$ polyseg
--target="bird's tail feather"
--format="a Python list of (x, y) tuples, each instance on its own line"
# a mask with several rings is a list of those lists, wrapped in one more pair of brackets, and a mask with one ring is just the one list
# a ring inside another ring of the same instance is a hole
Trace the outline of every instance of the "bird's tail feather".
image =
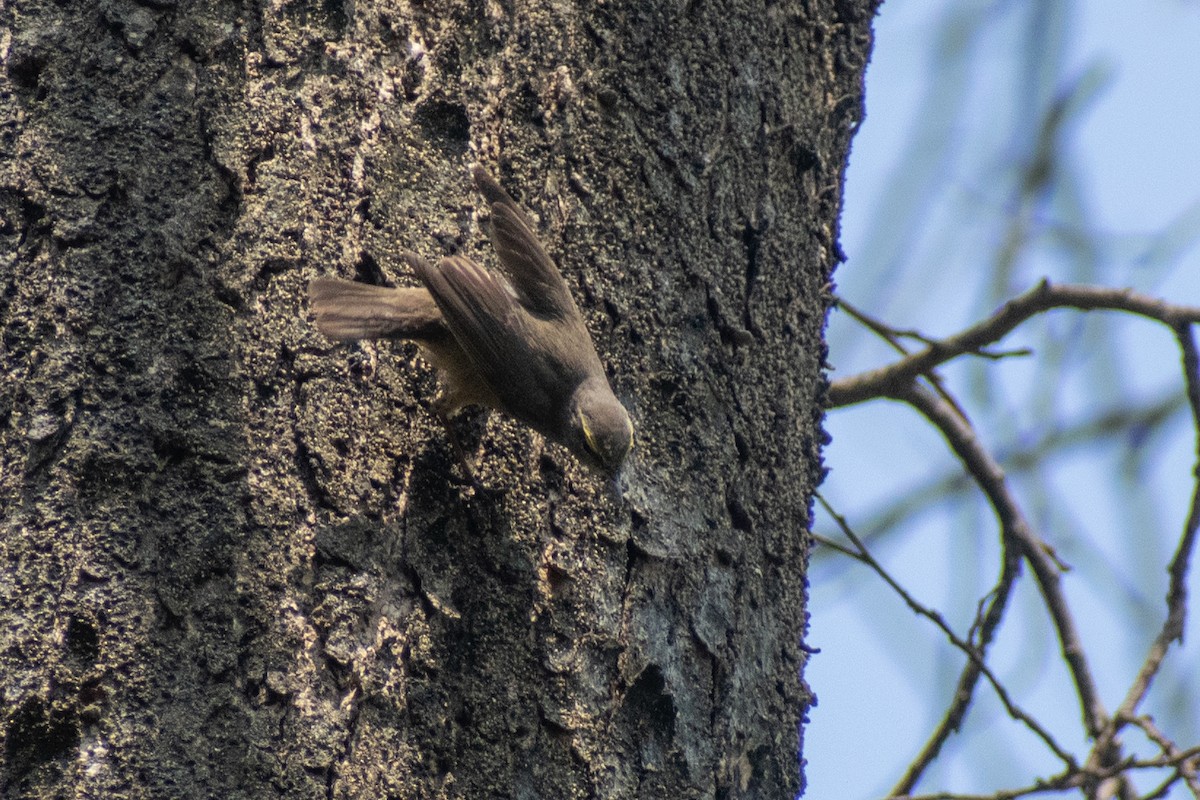
[(395, 338), (430, 340), (439, 338), (447, 332), (444, 321), (430, 293), (424, 288), (390, 288), (326, 277), (312, 280), (309, 286), (309, 305), (314, 314), (317, 327), (328, 338), (338, 341), (350, 341), (358, 339)]

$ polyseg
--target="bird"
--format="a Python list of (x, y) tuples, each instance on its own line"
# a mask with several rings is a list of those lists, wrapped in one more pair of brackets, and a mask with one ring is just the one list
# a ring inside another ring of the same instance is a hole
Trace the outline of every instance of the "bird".
[(309, 304), (318, 330), (329, 339), (341, 342), (363, 339), (400, 339), (416, 342), (423, 357), (438, 370), (440, 390), (430, 405), (444, 422), (471, 478), (471, 469), (449, 426), (448, 417), (468, 405), (497, 410), (517, 419), (549, 439), (563, 445), (585, 466), (605, 476), (616, 477), (634, 442), (634, 429), (628, 412), (615, 395), (582, 316), (560, 272), (537, 237), (532, 219), (481, 165), (471, 167), (472, 179), (491, 211), (490, 237), (501, 269), (491, 270), (460, 254), (443, 257), (435, 265), (410, 250), (401, 254), (422, 285), (395, 289), (329, 277), (319, 277), (309, 283)]

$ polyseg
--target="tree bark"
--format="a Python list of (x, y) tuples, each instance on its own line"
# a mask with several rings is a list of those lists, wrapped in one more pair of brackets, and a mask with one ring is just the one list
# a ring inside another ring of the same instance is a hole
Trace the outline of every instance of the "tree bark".
[[(847, 148), (859, 117), (872, 2), (580, 2), (111, 0), (92, 3), (10, 0), (0, 5), (0, 348), (4, 377), (0, 397), (0, 794), (4, 797), (206, 798), (791, 797), (801, 788), (800, 729), (810, 696), (802, 680), (808, 507), (820, 473), (823, 336)], [(396, 255), (406, 247), (432, 258), (454, 251), (494, 264), (465, 167), (483, 162), (532, 213), (584, 313), (639, 437), (622, 496), (515, 422), (476, 412), (458, 423), (487, 492), (462, 487), (448, 439), (428, 410), (434, 378), (409, 344), (330, 345), (306, 319), (305, 284), (321, 273), (414, 282)]]

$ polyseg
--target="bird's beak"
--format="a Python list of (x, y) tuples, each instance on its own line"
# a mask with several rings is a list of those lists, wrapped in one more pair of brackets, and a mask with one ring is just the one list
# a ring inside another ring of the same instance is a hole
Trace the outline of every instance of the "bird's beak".
[(629, 487), (629, 470), (627, 464), (624, 464), (609, 476), (608, 482), (610, 489), (618, 499), (622, 499)]

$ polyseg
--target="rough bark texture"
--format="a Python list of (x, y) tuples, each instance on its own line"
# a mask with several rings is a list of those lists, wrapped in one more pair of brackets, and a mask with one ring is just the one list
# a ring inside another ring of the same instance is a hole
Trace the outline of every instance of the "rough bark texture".
[[(241, 3), (224, 0), (0, 1), (0, 505), (0, 795), (6, 798), (437, 798), (789, 797), (799, 789), (806, 542), (809, 496), (820, 475), (822, 336), (848, 140), (859, 117), (871, 2), (598, 2), (408, 0)], [(405, 245), (431, 257), (456, 250), (490, 261), (465, 166), (483, 161), (537, 217), (638, 427), (638, 443), (623, 499), (533, 434), (498, 416), (470, 415), (461, 424), (488, 493), (463, 490), (448, 440), (427, 411), (433, 378), (408, 345), (329, 346), (307, 322), (303, 287), (316, 274), (379, 275), (408, 284), (395, 254)]]

